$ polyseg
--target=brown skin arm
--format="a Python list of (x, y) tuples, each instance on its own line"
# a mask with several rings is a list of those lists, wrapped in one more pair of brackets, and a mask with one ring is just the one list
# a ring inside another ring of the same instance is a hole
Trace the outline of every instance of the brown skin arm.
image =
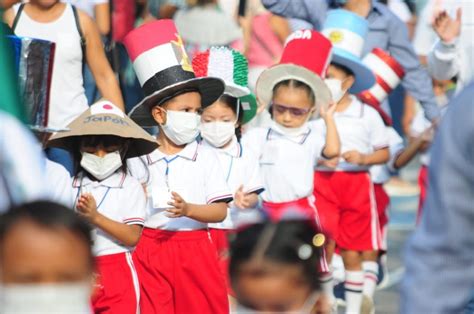
[(102, 4), (95, 5), (94, 9), (95, 19), (99, 31), (101, 35), (105, 35), (109, 34), (110, 30), (111, 17), (110, 14), (110, 8), (109, 3), (100, 3)]
[(188, 217), (201, 222), (206, 223), (211, 223), (220, 222), (224, 220), (227, 214), (227, 204), (223, 202), (200, 205), (187, 203), (178, 193), (172, 192), (173, 201), (169, 202), (169, 205), (173, 206), (173, 208), (167, 209), (167, 216), (171, 218)]

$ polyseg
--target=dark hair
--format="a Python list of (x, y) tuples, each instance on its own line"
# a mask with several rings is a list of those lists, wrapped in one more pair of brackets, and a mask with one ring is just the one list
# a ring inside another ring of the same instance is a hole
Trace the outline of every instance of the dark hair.
[(90, 258), (92, 263), (93, 257), (91, 249), (92, 244), (91, 229), (88, 223), (81, 218), (71, 209), (56, 203), (48, 201), (37, 201), (13, 207), (6, 212), (0, 215), (0, 247), (1, 247), (9, 231), (17, 224), (22, 221), (29, 220), (43, 227), (50, 229), (66, 229), (79, 237), (89, 249)]
[(331, 65), (340, 70), (344, 72), (346, 76), (354, 76), (355, 78), (355, 75), (353, 71), (347, 67), (343, 65), (337, 63), (331, 62)]
[[(318, 263), (319, 261), (321, 248), (313, 246), (313, 238), (317, 232), (315, 228), (309, 221), (301, 220), (287, 220), (289, 221), (269, 222), (252, 225), (239, 231), (231, 243), (231, 257), (229, 270), (232, 281), (236, 279), (239, 273), (239, 268), (243, 263), (248, 262), (257, 254), (261, 254), (264, 259), (284, 264), (292, 265), (301, 267), (301, 273), (304, 277), (304, 280), (310, 285), (313, 290), (320, 290)], [(269, 228), (275, 228), (272, 238), (268, 239), (269, 243), (262, 252), (255, 251), (263, 248), (259, 245), (263, 236)], [(311, 247), (311, 255), (302, 257), (300, 250), (303, 245)]]
[(283, 86), (291, 88), (300, 89), (302, 89), (306, 91), (309, 97), (312, 104), (313, 105), (315, 104), (316, 100), (315, 94), (314, 93), (310, 86), (309, 87), (306, 83), (293, 79), (290, 79), (279, 82), (273, 88), (273, 95), (277, 92), (279, 88)]
[(240, 109), (237, 116), (237, 111), (238, 106), (240, 106), (240, 102), (238, 98), (225, 94), (224, 93), (221, 97), (220, 95), (219, 101), (226, 105), (226, 106), (230, 108), (237, 117), (237, 120), (239, 126), (235, 129), (235, 133), (238, 140), (240, 141), (242, 135), (241, 128), (241, 124), (243, 117), (243, 111), (244, 110)]
[(80, 150), (82, 146), (95, 147), (102, 145), (104, 147), (117, 146), (121, 146), (120, 153), (122, 161), (122, 166), (121, 168), (124, 173), (127, 173), (127, 165), (125, 157), (129, 148), (130, 142), (128, 139), (122, 138), (117, 136), (109, 135), (87, 135), (78, 137), (77, 136), (77, 140), (73, 147), (72, 156), (74, 160), (74, 174), (77, 176), (80, 171), (85, 170), (81, 167), (80, 163), (82, 155)]

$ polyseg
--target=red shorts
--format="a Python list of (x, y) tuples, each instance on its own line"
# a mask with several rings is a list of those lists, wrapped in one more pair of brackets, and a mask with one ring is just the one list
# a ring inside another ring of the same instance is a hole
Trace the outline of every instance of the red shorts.
[[(288, 202), (277, 203), (267, 202), (263, 202), (263, 209), (269, 217), (271, 221), (279, 221), (284, 217), (291, 218), (300, 214), (309, 219), (312, 219), (315, 223), (315, 227), (322, 232), (325, 232), (321, 225), (317, 210), (314, 204), (314, 196), (308, 197), (297, 200)], [(329, 267), (327, 263), (326, 254), (325, 250), (321, 248), (320, 253), (321, 256), (318, 268), (320, 272), (329, 272)]]
[(226, 280), (227, 290), (228, 290), (228, 294), (234, 296), (234, 294), (231, 288), (230, 278), (229, 273), (229, 246), (228, 235), (231, 230), (220, 229), (210, 228), (209, 231), (212, 241), (217, 251), (218, 257), (219, 267), (223, 275)]
[(378, 219), (373, 188), (369, 173), (367, 172), (348, 172), (336, 171), (330, 172), (320, 171), (316, 171), (314, 175), (314, 194), (316, 198), (316, 206), (320, 217), (323, 230), (332, 238), (341, 249), (360, 251), (373, 250), (378, 250), (381, 245), (380, 230), (378, 224)]
[(92, 302), (94, 313), (110, 313), (112, 314), (119, 313), (127, 314), (138, 313), (138, 305), (140, 297), (140, 289), (137, 274), (134, 267), (131, 254), (127, 252), (96, 257), (97, 279), (96, 288), (93, 295)]
[(420, 191), (419, 204), (417, 215), (417, 223), (418, 223), (420, 219), (422, 214), (422, 210), (426, 197), (428, 189), (428, 167), (424, 165), (422, 165), (419, 171), (418, 183)]
[(387, 226), (389, 219), (388, 211), (389, 209), (390, 199), (382, 185), (384, 184), (374, 184), (374, 190), (377, 209), (381, 238), (381, 250), (387, 251)]
[(156, 229), (144, 228), (141, 238), (134, 252), (133, 257), (140, 281), (141, 291), (140, 307), (141, 313), (147, 314), (162, 313), (229, 313), (229, 306), (224, 277), (219, 268), (216, 250), (211, 242), (208, 230), (180, 231), (168, 231)]

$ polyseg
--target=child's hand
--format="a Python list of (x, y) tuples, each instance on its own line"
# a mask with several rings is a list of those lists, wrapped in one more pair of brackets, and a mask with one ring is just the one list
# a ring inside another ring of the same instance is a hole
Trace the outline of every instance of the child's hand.
[(322, 159), (318, 160), (318, 165), (322, 165), (326, 167), (335, 169), (338, 165), (340, 157), (338, 157), (340, 156), (329, 159)]
[(244, 192), (243, 189), (243, 185), (241, 185), (237, 190), (234, 196), (234, 203), (237, 208), (242, 209), (246, 209), (252, 207), (252, 197)]
[(99, 215), (97, 208), (96, 202), (93, 196), (89, 193), (85, 193), (80, 196), (77, 202), (76, 208), (78, 213), (83, 217), (93, 224), (95, 223), (96, 219)]
[(172, 218), (176, 218), (183, 217), (188, 215), (189, 206), (179, 194), (175, 192), (172, 192), (172, 197), (173, 201), (167, 203), (172, 206), (174, 207), (166, 210), (167, 214), (166, 213), (167, 217)]
[(358, 165), (365, 165), (365, 155), (360, 153), (360, 152), (353, 150), (351, 151), (349, 151), (342, 154), (342, 156), (347, 162)]
[(327, 109), (324, 108), (324, 106), (321, 106), (320, 109), (320, 115), (324, 121), (327, 121), (327, 119), (333, 118), (335, 111), (336, 107), (337, 107), (336, 103), (333, 102), (329, 104)]
[(431, 143), (433, 141), (435, 130), (435, 124), (432, 125), (432, 126), (428, 128), (424, 131), (421, 133), (420, 138), (423, 142)]

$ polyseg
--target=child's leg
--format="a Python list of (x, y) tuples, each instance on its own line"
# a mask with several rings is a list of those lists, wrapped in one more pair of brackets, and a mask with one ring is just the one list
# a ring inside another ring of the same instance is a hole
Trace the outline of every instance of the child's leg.
[(377, 285), (379, 270), (378, 262), (379, 251), (364, 251), (362, 254), (363, 261), (362, 264), (362, 268), (364, 272), (364, 276), (363, 295), (366, 296), (372, 300), (374, 295), (375, 289)]
[(346, 313), (359, 313), (361, 308), (362, 302), (362, 293), (364, 281), (364, 273), (362, 270), (362, 257), (360, 253), (356, 251), (346, 250), (341, 250), (341, 255), (343, 259), (346, 272), (346, 277), (344, 287), (345, 287)]
[(122, 253), (103, 256), (96, 258), (96, 263), (98, 272), (97, 283), (97, 293), (93, 299), (93, 305), (94, 313), (99, 313), (103, 314), (108, 313), (139, 313), (139, 309), (140, 289), (137, 276), (131, 254), (127, 253)]

